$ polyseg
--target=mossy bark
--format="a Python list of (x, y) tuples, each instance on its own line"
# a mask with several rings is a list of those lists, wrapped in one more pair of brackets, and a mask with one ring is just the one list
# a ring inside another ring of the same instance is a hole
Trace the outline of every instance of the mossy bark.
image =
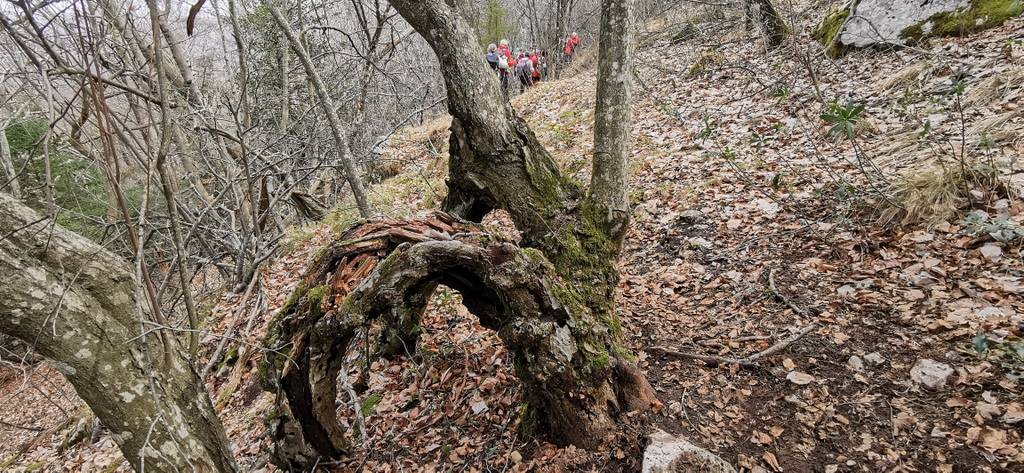
[(839, 40), (839, 35), (842, 28), (845, 24), (856, 7), (857, 2), (853, 1), (842, 8), (830, 11), (820, 25), (812, 32), (812, 36), (820, 42), (825, 47), (826, 53), (829, 57), (835, 58), (842, 54), (844, 49)]
[(358, 330), (375, 320), (382, 321), (382, 344), (394, 344), (393, 336), (403, 337), (402, 343), (413, 346), (408, 327), (417, 327), (434, 290), (440, 283), (462, 293), (465, 307), (501, 338), (511, 353), (529, 408), (541, 424), (529, 428), (581, 446), (596, 446), (613, 427), (616, 413), (656, 403), (645, 379), (631, 362), (627, 351), (613, 342), (621, 336), (616, 322), (590, 319), (596, 313), (583, 295), (570, 285), (538, 250), (525, 250), (511, 242), (482, 233), (479, 226), (439, 213), (417, 220), (368, 222), (352, 228), (316, 258), (293, 296), (276, 317), (266, 341), (267, 357), (262, 376), (268, 389), (278, 394), (277, 406), (268, 422), (275, 447), (273, 461), (284, 469), (307, 469), (321, 459), (342, 457), (351, 447), (336, 417), (336, 382), (341, 362)]
[(204, 388), (186, 356), (186, 350), (172, 337), (167, 337), (168, 347), (150, 326), (144, 334), (136, 298), (135, 274), (127, 263), (83, 237), (55, 226), (5, 194), (0, 193), (0, 273), (0, 332), (24, 341), (52, 362), (101, 421), (132, 466), (139, 471), (232, 471), (236, 469), (225, 435)]

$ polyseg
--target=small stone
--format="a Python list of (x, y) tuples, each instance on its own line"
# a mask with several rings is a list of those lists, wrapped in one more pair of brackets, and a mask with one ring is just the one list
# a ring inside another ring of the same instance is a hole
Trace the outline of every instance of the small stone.
[(869, 364), (877, 366), (885, 362), (885, 358), (881, 354), (877, 352), (873, 352), (864, 356), (864, 361), (868, 362)]
[(983, 246), (979, 249), (980, 253), (987, 259), (991, 261), (996, 261), (1000, 259), (1002, 255), (1002, 248), (999, 246), (991, 243)]
[(474, 415), (477, 415), (487, 410), (488, 410), (488, 406), (486, 402), (481, 400), (477, 402), (472, 403), (470, 407)]
[(686, 240), (688, 248), (697, 250), (700, 249), (709, 249), (714, 245), (710, 241), (704, 238), (700, 237), (691, 237)]
[(912, 380), (916, 383), (923, 386), (928, 389), (935, 391), (943, 389), (946, 385), (949, 378), (955, 371), (948, 365), (929, 359), (919, 359), (912, 368), (910, 374)]
[(864, 370), (864, 363), (862, 359), (855, 355), (849, 358), (847, 364), (849, 368), (855, 371), (860, 372)]
[(793, 371), (788, 373), (786, 379), (797, 385), (806, 385), (811, 383), (815, 381), (815, 378), (811, 375), (801, 372), (797, 371)]
[(517, 451), (512, 451), (510, 455), (510, 460), (514, 463), (516, 464), (521, 463), (523, 458), (521, 453), (516, 450)]
[(679, 223), (689, 225), (693, 225), (703, 223), (706, 219), (705, 215), (699, 210), (693, 209), (684, 212), (680, 214), (677, 218)]

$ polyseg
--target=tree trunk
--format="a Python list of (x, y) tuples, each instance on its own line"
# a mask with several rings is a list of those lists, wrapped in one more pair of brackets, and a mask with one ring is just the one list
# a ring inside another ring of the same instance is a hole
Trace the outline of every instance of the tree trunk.
[(511, 352), (529, 409), (523, 425), (559, 443), (592, 448), (602, 443), (624, 411), (661, 406), (624, 344), (613, 297), (618, 278), (616, 264), (628, 221), (626, 208), (625, 165), (629, 147), (629, 107), (632, 55), (631, 1), (604, 0), (602, 11), (602, 42), (598, 66), (603, 76), (598, 92), (622, 96), (598, 99), (598, 126), (610, 136), (596, 145), (594, 186), (589, 194), (564, 175), (524, 121), (515, 114), (477, 48), (477, 39), (468, 21), (445, 0), (392, 0), (392, 4), (431, 45), (439, 59), (447, 87), (451, 126), (448, 193), (442, 208), (459, 217), (478, 222), (493, 209), (506, 209), (522, 237), (523, 249), (481, 233), (481, 228), (440, 215), (421, 222), (378, 222), (355, 227), (320, 255), (271, 327), (264, 370), (266, 387), (280, 394), (278, 415), (271, 423), (279, 465), (309, 466), (319, 457), (336, 458), (349, 448), (334, 416), (336, 364), (355, 331), (372, 319), (384, 318), (384, 347), (415, 343), (415, 328), (426, 302), (437, 283), (461, 291), (467, 308), (480, 318), (482, 325), (496, 331)]
[(53, 363), (107, 428), (129, 462), (137, 471), (232, 471), (236, 469), (223, 429), (211, 406), (207, 393), (178, 342), (172, 336), (167, 347), (145, 323), (139, 312), (146, 305), (136, 302), (137, 281), (129, 264), (86, 239), (57, 226), (8, 196), (0, 193), (0, 274), (3, 280), (0, 287), (0, 332), (25, 341)]
[(785, 39), (789, 32), (788, 27), (771, 0), (746, 0), (744, 7), (748, 26), (749, 28), (751, 19), (755, 16), (765, 35), (766, 42), (770, 48), (780, 45)]
[(0, 123), (0, 168), (3, 172), (1, 177), (4, 181), (0, 181), (0, 188), (6, 187), (11, 195), (18, 199), (21, 198), (20, 188), (16, 171), (13, 165), (13, 161), (10, 147), (6, 135), (6, 123)]

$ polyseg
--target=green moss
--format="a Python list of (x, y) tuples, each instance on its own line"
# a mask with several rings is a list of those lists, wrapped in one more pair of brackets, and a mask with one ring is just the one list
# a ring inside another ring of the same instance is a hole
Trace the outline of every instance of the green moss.
[(318, 313), (323, 304), (323, 300), (329, 288), (326, 284), (309, 289), (306, 294), (306, 298), (309, 309)]
[(590, 367), (594, 372), (598, 372), (602, 371), (606, 369), (610, 366), (611, 358), (610, 354), (604, 350), (600, 350), (595, 354), (590, 357)]
[(1020, 0), (971, 0), (969, 6), (953, 12), (945, 12), (936, 14), (921, 22), (907, 27), (901, 32), (900, 37), (912, 44), (917, 43), (929, 37), (960, 36), (1000, 25), (1008, 19), (1021, 15), (1024, 10), (1024, 3)]
[(826, 53), (831, 57), (836, 57), (843, 51), (836, 38), (840, 29), (847, 19), (852, 8), (845, 7), (829, 13), (818, 27), (812, 32), (812, 36), (827, 48)]
[(360, 410), (362, 416), (366, 417), (372, 414), (375, 410), (375, 406), (379, 403), (382, 398), (382, 394), (375, 393), (370, 395), (361, 403)]

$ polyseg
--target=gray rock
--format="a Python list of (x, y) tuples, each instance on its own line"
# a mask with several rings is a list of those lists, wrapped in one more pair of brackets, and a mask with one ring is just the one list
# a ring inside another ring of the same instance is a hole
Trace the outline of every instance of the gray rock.
[(713, 247), (713, 243), (705, 238), (699, 237), (690, 237), (686, 241), (688, 248), (698, 250), (704, 250), (709, 249)]
[(860, 372), (864, 371), (864, 363), (862, 359), (855, 355), (850, 357), (846, 365), (851, 369), (855, 371)]
[(645, 450), (643, 460), (642, 473), (677, 473), (692, 472), (715, 473), (735, 473), (736, 471), (733, 466), (713, 453), (695, 445), (684, 438), (675, 436), (659, 430), (650, 436), (651, 442)]
[(880, 365), (886, 361), (884, 357), (880, 353), (876, 352), (871, 353), (864, 356), (864, 361), (874, 366)]
[(954, 372), (953, 368), (948, 365), (929, 359), (919, 359), (912, 368), (910, 374), (912, 381), (928, 389), (935, 391), (943, 389)]
[(706, 220), (706, 216), (699, 210), (693, 209), (685, 211), (677, 216), (677, 220), (680, 224), (689, 225), (694, 225), (704, 223)]

